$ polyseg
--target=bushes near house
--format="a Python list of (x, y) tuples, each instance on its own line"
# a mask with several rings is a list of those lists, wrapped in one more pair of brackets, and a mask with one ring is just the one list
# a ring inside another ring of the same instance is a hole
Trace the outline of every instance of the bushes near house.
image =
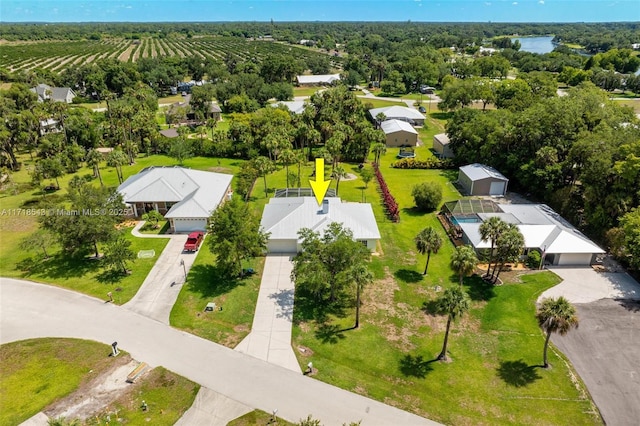
[(374, 162), (372, 163), (382, 196), (383, 203), (385, 207), (388, 217), (394, 222), (399, 222), (400, 217), (398, 204), (393, 196), (390, 192), (378, 165)]
[(438, 159), (433, 157), (422, 160), (420, 160), (413, 158), (407, 158), (396, 161), (391, 164), (391, 167), (395, 168), (404, 169), (450, 169), (454, 167), (452, 160), (448, 159)]
[(537, 269), (540, 267), (541, 259), (541, 255), (538, 251), (534, 250), (533, 250), (528, 253), (528, 254), (526, 262), (527, 267), (531, 269)]
[(443, 195), (442, 186), (434, 182), (423, 182), (413, 187), (412, 193), (417, 209), (424, 211), (435, 211), (441, 203)]

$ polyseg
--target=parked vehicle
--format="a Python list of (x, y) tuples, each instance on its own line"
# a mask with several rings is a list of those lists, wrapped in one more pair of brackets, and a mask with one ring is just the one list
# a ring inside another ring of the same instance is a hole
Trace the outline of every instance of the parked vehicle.
[(418, 107), (419, 112), (424, 113), (426, 113), (426, 108), (423, 106), (419, 106), (419, 109)]
[(191, 232), (188, 236), (188, 238), (184, 246), (183, 250), (187, 252), (194, 252), (198, 250), (203, 240), (204, 234), (205, 233), (197, 231), (198, 232)]

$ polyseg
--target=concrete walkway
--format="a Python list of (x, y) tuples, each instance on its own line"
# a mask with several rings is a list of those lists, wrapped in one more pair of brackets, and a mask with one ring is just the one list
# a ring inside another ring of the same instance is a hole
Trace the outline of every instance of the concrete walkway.
[(123, 305), (125, 308), (161, 322), (168, 325), (170, 313), (176, 301), (182, 285), (188, 273), (196, 258), (196, 253), (183, 253), (183, 247), (188, 235), (181, 234), (165, 235), (164, 236), (140, 234), (138, 230), (143, 223), (139, 223), (132, 231), (133, 235), (143, 238), (170, 238), (168, 243), (136, 294), (130, 301)]
[(178, 421), (174, 426), (191, 426), (195, 425), (202, 426), (225, 426), (232, 420), (252, 411), (251, 407), (230, 399), (216, 392), (204, 387), (201, 387), (192, 406)]
[(151, 366), (162, 366), (244, 405), (268, 412), (278, 408), (278, 416), (295, 423), (310, 414), (326, 425), (336, 425), (362, 420), (362, 425), (435, 425), (432, 421), (313, 379), (279, 366), (274, 365), (176, 329), (116, 305), (94, 298), (56, 287), (3, 277), (0, 281), (0, 344), (31, 338), (48, 337), (67, 337), (93, 340), (108, 344), (115, 341), (135, 359), (147, 362)]
[(289, 279), (293, 266), (290, 254), (268, 254), (266, 259), (251, 332), (234, 350), (245, 353), (254, 357), (289, 369), (296, 372), (301, 373), (300, 367), (291, 346), (291, 339), (294, 296), (294, 283)]

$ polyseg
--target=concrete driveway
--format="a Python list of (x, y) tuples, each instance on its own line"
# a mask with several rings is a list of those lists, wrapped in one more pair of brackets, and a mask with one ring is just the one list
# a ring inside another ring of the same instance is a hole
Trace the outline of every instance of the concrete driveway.
[(277, 409), (280, 417), (295, 423), (311, 414), (325, 425), (336, 425), (362, 420), (362, 425), (416, 425), (437, 425), (431, 421), (371, 399), (361, 396), (238, 352), (171, 327), (111, 303), (63, 289), (16, 279), (2, 278), (0, 282), (0, 344), (31, 338), (46, 337), (69, 337), (93, 340), (109, 344), (115, 341), (135, 359), (146, 362), (152, 366), (162, 366), (241, 404), (268, 412)]
[(587, 303), (599, 300), (604, 298), (623, 299), (640, 299), (640, 285), (628, 274), (624, 272), (597, 272), (591, 268), (550, 268), (550, 270), (558, 275), (563, 281), (558, 285), (542, 293), (539, 300), (542, 298), (563, 296), (573, 303)]
[(576, 304), (580, 321), (579, 328), (571, 331), (565, 336), (553, 335), (552, 342), (569, 358), (590, 392), (607, 425), (634, 426), (640, 424), (640, 301), (602, 299), (588, 304)]

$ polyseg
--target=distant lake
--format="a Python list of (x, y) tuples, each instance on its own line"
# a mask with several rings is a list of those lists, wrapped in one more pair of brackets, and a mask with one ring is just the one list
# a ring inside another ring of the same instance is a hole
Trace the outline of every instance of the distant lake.
[(542, 37), (520, 37), (511, 39), (512, 41), (519, 40), (521, 46), (520, 50), (535, 53), (541, 54), (553, 52), (554, 46), (552, 42), (553, 36), (544, 36)]

